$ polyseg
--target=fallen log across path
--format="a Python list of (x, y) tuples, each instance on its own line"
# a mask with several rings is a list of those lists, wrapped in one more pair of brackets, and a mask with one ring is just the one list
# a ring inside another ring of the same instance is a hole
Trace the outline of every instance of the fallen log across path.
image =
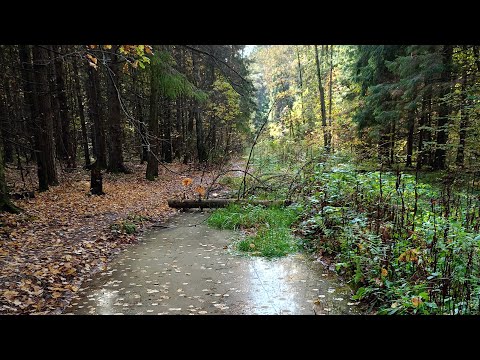
[(225, 207), (232, 203), (239, 204), (246, 204), (268, 206), (287, 206), (291, 204), (291, 201), (287, 200), (249, 200), (227, 199), (216, 199), (194, 200), (187, 199), (187, 200), (168, 199), (167, 202), (170, 208), (184, 208), (182, 209), (190, 208), (218, 208)]

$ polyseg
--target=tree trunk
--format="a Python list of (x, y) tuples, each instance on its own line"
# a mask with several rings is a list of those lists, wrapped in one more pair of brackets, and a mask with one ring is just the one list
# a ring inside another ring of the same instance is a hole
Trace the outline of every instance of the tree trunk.
[[(8, 99), (4, 102), (3, 95), (0, 91), (0, 126), (1, 126), (0, 130), (1, 137), (4, 141), (3, 142), (4, 144), (8, 142), (8, 134), (5, 133), (4, 129), (7, 125), (7, 121), (9, 117), (8, 113), (7, 108)], [(7, 161), (3, 158), (4, 163), (2, 162), (1, 166), (4, 166)], [(5, 154), (5, 145), (3, 145), (3, 151)]]
[(427, 117), (426, 110), (426, 105), (429, 100), (429, 96), (427, 94), (422, 100), (422, 106), (419, 125), (419, 138), (418, 143), (417, 154), (416, 169), (420, 170), (425, 162), (426, 157), (424, 151), (424, 147), (425, 131), (424, 127), (426, 126)]
[(297, 60), (299, 79), (300, 95), (301, 109), (301, 113), (302, 123), (305, 124), (304, 112), (303, 93), (303, 82), (302, 69), (301, 65), (300, 56), (298, 48), (298, 45), (295, 46), (295, 47), (297, 55)]
[[(55, 145), (55, 154), (57, 159), (64, 161), (66, 161), (67, 157), (67, 152), (65, 144), (63, 143), (63, 139), (62, 120), (60, 114), (60, 106), (58, 92), (57, 90), (56, 73), (54, 62), (55, 55), (53, 51), (49, 51), (50, 59), (48, 69), (48, 74), (50, 94), (50, 99), (52, 111), (53, 130)], [(49, 48), (53, 48), (51, 45)]]
[[(39, 131), (36, 125), (37, 110), (38, 108), (37, 99), (34, 95), (34, 84), (33, 69), (31, 51), (31, 47), (27, 45), (19, 45), (19, 56), (24, 96), (28, 111), (28, 120), (26, 126), (27, 131), (26, 134), (32, 148), (37, 149), (34, 134)], [(37, 155), (36, 151), (31, 152), (33, 160), (37, 161)], [(28, 157), (25, 155), (27, 162), (28, 164)]]
[(203, 163), (207, 161), (207, 156), (205, 148), (205, 141), (202, 120), (202, 115), (199, 106), (198, 101), (194, 100), (195, 107), (194, 112), (195, 121), (196, 137), (197, 152), (199, 163)]
[(464, 69), (462, 76), (461, 100), (460, 102), (462, 107), (461, 110), (460, 126), (459, 133), (459, 143), (457, 151), (456, 162), (456, 166), (463, 166), (464, 162), (464, 154), (466, 141), (467, 129), (469, 125), (468, 107), (469, 103), (467, 100), (467, 93), (466, 95), (467, 87), (467, 74)]
[(189, 108), (186, 112), (187, 123), (186, 126), (186, 148), (184, 154), (184, 164), (186, 164), (192, 160), (192, 155), (194, 151), (193, 137), (194, 127), (194, 114), (193, 105), (192, 102), (189, 106)]
[(326, 116), (326, 112), (325, 99), (324, 90), (322, 84), (320, 68), (320, 63), (319, 58), (318, 49), (317, 45), (314, 45), (315, 51), (315, 56), (317, 73), (318, 87), (320, 96), (321, 112), (322, 127), (323, 131), (324, 142), (324, 146), (327, 153), (330, 152), (329, 133), (328, 135)]
[(148, 161), (148, 152), (147, 133), (147, 129), (144, 122), (142, 120), (140, 123), (140, 141), (141, 145), (140, 156), (140, 163), (142, 164), (146, 161)]
[(414, 140), (414, 133), (415, 119), (415, 115), (413, 111), (410, 111), (408, 115), (409, 119), (408, 120), (408, 126), (407, 147), (406, 167), (412, 167), (413, 144)]
[(389, 164), (393, 164), (395, 163), (394, 158), (395, 140), (395, 137), (396, 125), (394, 121), (392, 123), (391, 121), (390, 132), (390, 157)]
[[(430, 91), (427, 98), (427, 104), (426, 123), (426, 127), (428, 127), (424, 134), (425, 138), (425, 143), (431, 143), (433, 138), (432, 121), (432, 114), (433, 110), (432, 109), (433, 105), (432, 92)], [(433, 167), (434, 155), (434, 151), (431, 145), (429, 145), (428, 151), (424, 151), (424, 157), (425, 161), (424, 163), (429, 165), (429, 166)]]
[[(216, 155), (215, 152), (216, 148), (217, 134), (217, 117), (213, 113), (208, 117), (208, 121), (209, 127), (207, 136), (205, 140), (208, 145), (207, 146), (206, 154), (207, 158), (214, 159)], [(214, 93), (215, 73), (215, 67), (213, 62), (210, 62), (208, 66), (209, 72), (208, 70), (206, 81), (207, 79), (207, 88), (212, 94)]]
[[(195, 98), (193, 101), (193, 114), (195, 121), (196, 140), (197, 154), (199, 162), (202, 163), (206, 162), (207, 156), (205, 146), (205, 139), (204, 135), (203, 122), (199, 101)], [(199, 65), (196, 59), (195, 54), (192, 54), (192, 69), (194, 81), (195, 86), (200, 86), (200, 80), (201, 78)]]
[[(2, 71), (3, 83), (3, 91), (5, 95), (5, 100), (0, 92), (0, 114), (1, 136), (4, 140), (3, 143), (4, 155), (3, 160), (5, 163), (9, 163), (13, 162), (13, 152), (12, 143), (8, 140), (16, 135), (13, 131), (14, 123), (16, 122), (18, 113), (16, 113), (14, 108), (17, 104), (17, 102), (12, 100), (12, 96), (11, 95), (12, 91), (5, 71)], [(11, 60), (7, 59), (5, 48), (0, 48), (0, 65), (4, 68), (6, 68), (7, 64), (13, 60), (13, 57)]]
[(36, 97), (38, 100), (38, 131), (35, 132), (37, 139), (37, 148), (39, 151), (37, 158), (39, 183), (40, 183), (40, 191), (48, 190), (48, 185), (57, 185), (58, 183), (54, 159), (53, 132), (53, 123), (52, 112), (48, 82), (48, 60), (49, 62), (48, 52), (44, 46), (33, 46), (33, 53), (34, 70), (36, 87)]
[(183, 130), (182, 107), (182, 98), (181, 96), (176, 99), (175, 104), (176, 109), (175, 112), (176, 121), (175, 124), (175, 137), (174, 144), (173, 148), (174, 148), (173, 154), (174, 158), (180, 159), (182, 154), (182, 149), (183, 151), (182, 144), (184, 143), (183, 134)]
[(156, 70), (156, 64), (151, 64), (150, 67), (151, 74), (150, 81), (151, 88), (150, 99), (150, 108), (148, 128), (147, 138), (148, 140), (148, 153), (146, 173), (146, 179), (152, 181), (158, 176), (158, 152), (159, 142), (158, 138), (159, 136), (158, 113), (158, 98), (159, 94)]
[(390, 143), (391, 143), (390, 138), (390, 136), (385, 129), (380, 129), (381, 133), (378, 146), (379, 154), (379, 159), (382, 164), (385, 163), (389, 163)]
[(109, 138), (108, 147), (108, 154), (107, 171), (114, 173), (129, 173), (124, 164), (123, 153), (123, 136), (121, 116), (120, 95), (120, 88), (119, 75), (120, 77), (119, 60), (116, 53), (119, 47), (117, 44), (112, 47), (110, 58), (109, 69), (107, 69), (108, 99), (108, 134)]
[(477, 67), (477, 71), (480, 72), (480, 46), (478, 45), (473, 45), (474, 59), (475, 63)]
[(209, 140), (210, 144), (209, 147), (209, 151), (212, 156), (216, 156), (217, 136), (217, 118), (213, 115), (210, 119)]
[(76, 156), (74, 146), (72, 139), (71, 128), (70, 124), (71, 120), (71, 115), (69, 109), (66, 91), (65, 78), (65, 73), (62, 59), (59, 55), (61, 49), (60, 46), (54, 46), (55, 53), (53, 53), (55, 74), (56, 80), (56, 90), (58, 98), (59, 110), (59, 114), (61, 126), (61, 133), (63, 146), (65, 147), (65, 158), (68, 168), (72, 168), (76, 167)]
[(88, 77), (86, 86), (87, 94), (89, 118), (93, 128), (92, 135), (93, 152), (97, 163), (100, 168), (105, 169), (107, 168), (105, 125), (104, 124), (103, 102), (101, 96), (99, 75), (97, 70), (89, 66), (88, 71)]
[(4, 138), (3, 144), (4, 154), (3, 161), (6, 163), (13, 163), (13, 150), (12, 143), (8, 140), (15, 136), (14, 132), (9, 131), (13, 128), (12, 117), (13, 119), (13, 113), (8, 109), (8, 105), (12, 104), (7, 96), (6, 102), (2, 99), (4, 98), (0, 98), (0, 112), (1, 138)]
[[(140, 156), (140, 163), (142, 164), (148, 160), (147, 132), (146, 125), (144, 121), (143, 106), (142, 98), (139, 93), (144, 91), (140, 89), (142, 84), (136, 84), (135, 88), (137, 93), (136, 96), (136, 116), (139, 124)], [(134, 82), (138, 83), (137, 72), (136, 71), (134, 78)]]
[(333, 138), (332, 129), (332, 105), (333, 83), (333, 45), (331, 45), (330, 48), (330, 62), (329, 93), (329, 105), (328, 114), (329, 112), (328, 119), (328, 125), (330, 129), (329, 134), (329, 142), (331, 149), (332, 153), (334, 151), (333, 147), (332, 136)]
[(436, 145), (435, 156), (433, 166), (434, 170), (446, 169), (446, 146), (448, 139), (448, 131), (450, 107), (445, 98), (451, 91), (451, 87), (450, 83), (451, 77), (451, 66), (453, 49), (453, 45), (444, 45), (442, 56), (443, 68), (441, 75), (441, 89), (439, 97), (440, 104), (438, 113)]
[(94, 162), (91, 166), (91, 176), (90, 193), (93, 195), (102, 195), (104, 194), (103, 189), (103, 181), (102, 176), (101, 169), (97, 162)]
[(164, 117), (163, 115), (164, 123), (163, 129), (162, 148), (162, 156), (165, 162), (170, 163), (172, 162), (172, 139), (171, 134), (172, 130), (171, 121), (171, 116), (170, 101), (165, 99), (164, 103), (165, 105), (163, 111)]
[(80, 80), (79, 81), (80, 76), (78, 68), (77, 59), (73, 59), (73, 70), (74, 74), (73, 75), (75, 83), (75, 91), (77, 99), (78, 107), (78, 112), (80, 119), (81, 125), (82, 139), (82, 143), (84, 152), (85, 166), (90, 166), (90, 157), (88, 141), (88, 136), (85, 119), (85, 114), (83, 100), (81, 85)]
[(21, 209), (14, 205), (10, 200), (8, 194), (4, 168), (3, 150), (3, 146), (0, 146), (0, 211), (4, 211), (12, 213), (20, 213)]

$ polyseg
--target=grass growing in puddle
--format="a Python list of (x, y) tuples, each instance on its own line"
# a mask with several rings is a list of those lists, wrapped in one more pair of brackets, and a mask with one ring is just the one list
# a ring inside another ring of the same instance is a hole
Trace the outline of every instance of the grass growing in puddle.
[(237, 249), (243, 252), (247, 252), (253, 255), (263, 256), (268, 258), (279, 257), (298, 251), (300, 247), (298, 240), (294, 237), (290, 228), (292, 224), (296, 221), (300, 213), (299, 209), (294, 207), (269, 207), (267, 208), (260, 206), (232, 204), (226, 208), (216, 210), (208, 219), (208, 224), (213, 227), (221, 229), (232, 229), (230, 230), (243, 229), (248, 234), (245, 238), (237, 243)]

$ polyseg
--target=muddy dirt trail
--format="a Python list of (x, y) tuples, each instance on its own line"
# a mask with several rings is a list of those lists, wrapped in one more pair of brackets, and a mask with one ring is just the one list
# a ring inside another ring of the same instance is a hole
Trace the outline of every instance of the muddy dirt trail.
[(106, 270), (84, 284), (78, 295), (63, 313), (70, 314), (274, 314), (356, 314), (361, 312), (350, 299), (351, 289), (330, 273), (319, 263), (309, 260), (305, 254), (297, 254), (274, 260), (243, 256), (232, 249), (232, 239), (240, 235), (236, 232), (212, 229), (205, 224), (208, 214), (193, 211), (179, 214), (172, 218), (165, 229), (153, 229), (141, 234), (139, 244), (129, 247), (114, 260)]

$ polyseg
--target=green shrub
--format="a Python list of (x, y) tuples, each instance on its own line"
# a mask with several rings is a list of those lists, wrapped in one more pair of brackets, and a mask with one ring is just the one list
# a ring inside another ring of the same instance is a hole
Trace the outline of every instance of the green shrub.
[(473, 220), (474, 210), (472, 206), (478, 196), (478, 191), (464, 191), (436, 180), (433, 184), (425, 182), (429, 177), (416, 179), (414, 175), (388, 171), (360, 171), (347, 159), (333, 157), (328, 162), (317, 165), (306, 184), (305, 209), (297, 231), (316, 246), (317, 250), (335, 257), (337, 272), (345, 276), (357, 290), (355, 299), (367, 301), (382, 314), (422, 313), (467, 314), (478, 313), (480, 289), (479, 247), (478, 220)]

